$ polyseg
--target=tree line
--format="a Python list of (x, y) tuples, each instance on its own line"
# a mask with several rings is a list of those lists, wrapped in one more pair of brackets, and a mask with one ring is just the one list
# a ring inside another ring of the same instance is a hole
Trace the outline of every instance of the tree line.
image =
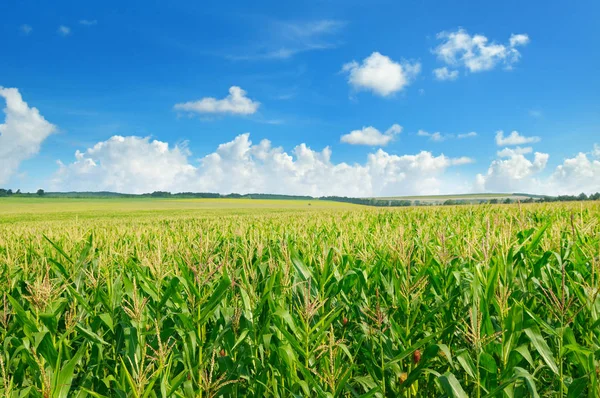
[(455, 205), (478, 204), (498, 204), (548, 202), (591, 201), (600, 200), (600, 191), (590, 195), (583, 193), (576, 195), (540, 196), (525, 194), (513, 194), (517, 196), (526, 196), (528, 199), (517, 199), (509, 197), (502, 199), (495, 198), (489, 199), (449, 199), (438, 202), (430, 202), (417, 200), (399, 199), (364, 198), (336, 196), (327, 196), (317, 197), (302, 195), (260, 194), (262, 193), (242, 194), (235, 193), (225, 194), (206, 192), (187, 192), (173, 193), (166, 191), (155, 191), (151, 193), (135, 194), (125, 194), (106, 191), (94, 192), (46, 192), (42, 189), (38, 189), (35, 193), (24, 193), (19, 190), (6, 189), (0, 188), (0, 197), (7, 197), (11, 196), (22, 197), (83, 198), (194, 198), (257, 199), (288, 200), (324, 200), (379, 207), (398, 207), (432, 205)]
[(20, 189), (18, 189), (14, 192), (10, 189), (6, 189), (0, 188), (0, 197), (17, 196), (43, 196), (45, 193), (43, 189), (39, 189), (36, 193), (22, 193)]

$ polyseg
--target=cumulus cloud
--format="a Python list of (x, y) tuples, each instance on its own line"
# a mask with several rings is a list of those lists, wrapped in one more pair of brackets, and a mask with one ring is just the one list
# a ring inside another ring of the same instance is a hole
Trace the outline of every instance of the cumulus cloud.
[(480, 174), (476, 176), (474, 191), (501, 192), (523, 192), (553, 195), (573, 195), (583, 192), (590, 194), (600, 191), (600, 153), (598, 153), (598, 146), (594, 144), (594, 149), (589, 153), (581, 152), (570, 158), (566, 158), (548, 175), (545, 171), (549, 158), (549, 154), (535, 152), (532, 159), (530, 155), (534, 150), (530, 147), (506, 148), (498, 152), (499, 159), (493, 160), (486, 174)]
[(478, 174), (476, 177), (476, 190), (480, 191), (497, 192), (528, 192), (539, 193), (542, 184), (537, 177), (542, 170), (546, 167), (549, 155), (545, 153), (536, 152), (533, 159), (526, 158), (524, 154), (513, 151), (510, 153), (505, 153), (509, 158), (493, 160), (486, 174)]
[(442, 68), (437, 68), (433, 70), (433, 73), (436, 79), (437, 80), (442, 81), (451, 80), (455, 80), (458, 78), (459, 72), (456, 70), (451, 70), (447, 67), (440, 67)]
[(60, 27), (59, 25), (58, 31), (57, 29), (58, 34), (65, 37), (71, 34), (71, 30), (70, 27), (62, 25)]
[(360, 63), (356, 61), (351, 61), (343, 66), (342, 71), (348, 73), (348, 81), (351, 86), (358, 90), (369, 90), (378, 95), (385, 97), (400, 91), (410, 84), (415, 77), (420, 73), (421, 67), (420, 63), (396, 62), (388, 57), (377, 52), (373, 52), (370, 56), (366, 58)]
[(365, 127), (359, 130), (355, 130), (342, 136), (340, 140), (341, 142), (353, 145), (383, 146), (387, 145), (394, 139), (395, 135), (400, 134), (402, 130), (401, 126), (397, 124), (393, 124), (389, 129), (382, 133), (377, 129), (371, 126)]
[[(600, 192), (600, 158), (597, 153), (593, 153), (591, 160), (586, 153), (578, 153), (575, 157), (565, 159), (563, 164), (559, 165), (550, 177), (550, 185), (556, 194), (576, 194), (581, 192), (590, 193)], [(598, 147), (596, 144), (594, 147), (597, 152)]]
[(139, 193), (157, 190), (173, 190), (183, 186), (193, 180), (196, 175), (196, 167), (190, 165), (188, 159), (189, 153), (186, 148), (177, 146), (170, 148), (168, 143), (134, 136), (125, 137), (121, 136), (114, 136), (106, 141), (100, 142), (83, 152), (77, 151), (75, 155), (75, 161), (67, 165), (59, 161), (59, 169), (53, 178), (53, 184), (64, 190), (82, 191), (87, 190), (104, 190)]
[(260, 103), (251, 99), (246, 96), (246, 91), (237, 86), (232, 86), (229, 90), (229, 95), (223, 99), (218, 99), (211, 97), (206, 97), (199, 100), (176, 104), (174, 107), (175, 110), (193, 113), (208, 114), (225, 114), (248, 115), (256, 113), (260, 105)]
[(27, 103), (23, 101), (21, 94), (16, 88), (4, 88), (0, 85), (0, 95), (6, 102), (6, 107), (4, 108), (5, 118), (4, 124), (0, 124), (0, 184), (7, 182), (10, 177), (17, 171), (21, 162), (37, 154), (43, 141), (57, 128), (46, 120), (35, 107), (29, 107)]
[(541, 138), (536, 136), (528, 137), (522, 135), (517, 131), (512, 131), (508, 136), (504, 136), (504, 132), (500, 129), (496, 134), (495, 139), (497, 146), (510, 146), (527, 144), (532, 143), (536, 143), (542, 140)]
[(437, 38), (443, 42), (432, 51), (441, 61), (452, 67), (463, 67), (470, 72), (480, 72), (494, 69), (497, 65), (502, 64), (505, 68), (509, 69), (520, 59), (521, 55), (517, 47), (526, 45), (529, 41), (528, 35), (524, 34), (512, 34), (507, 44), (499, 44), (494, 42), (490, 42), (487, 37), (479, 34), (471, 35), (464, 29), (460, 28), (456, 31), (452, 32), (442, 32), (438, 33)]
[(442, 155), (436, 156), (426, 150), (414, 155), (395, 155), (387, 153), (381, 149), (369, 154), (364, 164), (333, 163), (331, 159), (331, 150), (327, 147), (318, 152), (301, 143), (288, 153), (280, 147), (274, 147), (268, 139), (256, 144), (251, 143), (249, 134), (241, 134), (231, 141), (220, 145), (216, 150), (193, 163), (189, 161), (190, 154), (184, 146), (170, 147), (167, 143), (140, 137), (113, 137), (82, 152), (76, 152), (74, 161), (67, 164), (61, 163), (53, 179), (53, 188), (63, 190), (108, 190), (139, 193), (157, 190), (180, 191), (197, 191), (250, 193), (254, 192), (296, 194), (319, 196), (325, 195), (371, 196), (414, 194), (431, 194), (454, 191), (456, 186), (445, 175), (449, 168), (470, 163), (471, 159), (466, 157), (452, 158)]

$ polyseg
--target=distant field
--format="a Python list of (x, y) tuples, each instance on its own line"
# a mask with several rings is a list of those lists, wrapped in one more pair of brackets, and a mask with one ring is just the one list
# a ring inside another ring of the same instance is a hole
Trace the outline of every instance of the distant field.
[(151, 213), (156, 216), (169, 216), (198, 213), (198, 215), (217, 214), (243, 214), (261, 212), (285, 212), (304, 209), (308, 210), (327, 209), (347, 209), (361, 207), (353, 204), (316, 200), (278, 200), (244, 199), (167, 199), (148, 198), (134, 199), (129, 198), (91, 199), (57, 198), (0, 198), (0, 222), (35, 220), (51, 220), (81, 218), (139, 217)]

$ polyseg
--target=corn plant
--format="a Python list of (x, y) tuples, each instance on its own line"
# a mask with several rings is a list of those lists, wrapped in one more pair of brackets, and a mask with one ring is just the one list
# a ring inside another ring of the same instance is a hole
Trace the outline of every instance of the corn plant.
[(258, 209), (209, 211), (85, 213), (75, 218), (66, 213), (0, 215), (0, 397), (278, 397), (301, 396), (338, 397), (600, 397), (600, 204), (589, 202), (564, 204), (492, 205), (393, 209), (355, 208), (290, 209), (273, 212)]

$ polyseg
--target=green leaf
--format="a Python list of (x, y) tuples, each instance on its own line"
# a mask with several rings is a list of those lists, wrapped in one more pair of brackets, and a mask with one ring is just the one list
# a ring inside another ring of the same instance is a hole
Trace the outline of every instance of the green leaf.
[(14, 309), (19, 320), (26, 328), (29, 333), (38, 332), (38, 328), (35, 322), (31, 317), (28, 312), (26, 312), (16, 299), (14, 299), (11, 295), (7, 295), (7, 297)]
[(97, 334), (91, 331), (86, 329), (79, 324), (77, 324), (75, 328), (85, 336), (91, 341), (95, 343), (105, 345), (109, 345), (109, 343), (104, 340)]
[(527, 387), (532, 398), (539, 398), (536, 386), (535, 380), (531, 374), (524, 369), (519, 367), (515, 367), (514, 370), (515, 377), (523, 379)]
[(204, 323), (206, 319), (215, 309), (220, 303), (222, 298), (227, 292), (231, 285), (231, 281), (225, 272), (222, 276), (220, 281), (216, 288), (214, 289), (212, 294), (204, 304), (203, 304), (199, 320), (197, 321), (200, 323)]
[(459, 354), (456, 357), (460, 365), (471, 378), (476, 378), (476, 373), (475, 366), (467, 351), (464, 351)]
[(157, 308), (161, 309), (165, 304), (170, 297), (176, 292), (176, 289), (179, 284), (180, 281), (178, 277), (173, 277), (171, 280), (167, 289), (164, 293), (162, 298)]
[(294, 266), (298, 272), (301, 276), (303, 281), (307, 281), (307, 280), (312, 278), (312, 275), (308, 268), (305, 265), (297, 256), (293, 256), (292, 258), (292, 262)]
[(438, 378), (444, 390), (449, 397), (468, 398), (468, 396), (453, 373), (447, 372)]
[(586, 376), (579, 378), (572, 381), (568, 388), (567, 398), (577, 398), (586, 397), (585, 392), (588, 386), (589, 378)]
[(547, 229), (552, 223), (553, 222), (549, 221), (540, 228), (537, 230), (535, 234), (531, 236), (531, 240), (529, 244), (527, 246), (527, 251), (530, 252), (536, 249), (540, 242), (544, 233)]
[(85, 351), (85, 346), (82, 346), (71, 360), (68, 361), (61, 369), (58, 375), (56, 383), (54, 386), (52, 397), (56, 398), (67, 398), (69, 394), (74, 375), (74, 371), (77, 364), (82, 357)]
[(57, 245), (44, 234), (43, 236), (59, 253), (68, 261), (72, 264), (74, 264), (74, 263), (70, 257)]
[(547, 366), (556, 374), (560, 373), (555, 362), (551, 351), (548, 345), (544, 339), (538, 327), (534, 325), (524, 330), (526, 334), (535, 348), (542, 357)]

